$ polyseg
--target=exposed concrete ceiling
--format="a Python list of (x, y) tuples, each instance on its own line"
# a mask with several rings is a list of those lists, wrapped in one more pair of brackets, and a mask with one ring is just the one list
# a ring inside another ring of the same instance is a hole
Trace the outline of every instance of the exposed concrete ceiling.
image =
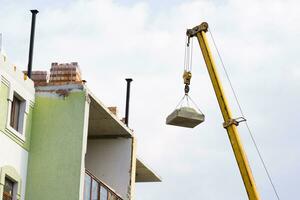
[(161, 178), (157, 175), (148, 167), (140, 160), (138, 159), (136, 159), (136, 182), (161, 182)]
[(90, 102), (89, 119), (88, 132), (88, 136), (90, 139), (95, 138), (104, 138), (125, 137), (131, 137), (132, 135), (132, 131), (119, 119), (105, 106), (91, 93), (89, 91)]

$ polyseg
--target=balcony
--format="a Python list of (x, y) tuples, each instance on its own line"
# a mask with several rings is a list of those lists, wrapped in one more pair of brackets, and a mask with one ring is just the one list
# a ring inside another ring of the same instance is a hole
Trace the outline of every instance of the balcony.
[(85, 174), (84, 193), (84, 200), (123, 200), (122, 198), (107, 185), (101, 181), (92, 174), (87, 169)]

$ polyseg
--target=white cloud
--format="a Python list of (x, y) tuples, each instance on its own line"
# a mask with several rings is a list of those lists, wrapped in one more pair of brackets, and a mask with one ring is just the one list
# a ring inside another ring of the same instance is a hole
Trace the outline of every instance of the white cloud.
[[(142, 158), (152, 166), (163, 178), (163, 183), (159, 184), (137, 185), (137, 199), (235, 199), (245, 199), (246, 196), (227, 136), (222, 127), (222, 120), (212, 88), (197, 42), (194, 42), (193, 74), (191, 94), (206, 115), (207, 122), (193, 130), (165, 126), (164, 121), (168, 113), (172, 111), (183, 94), (181, 75), (183, 68), (184, 40), (185, 29), (197, 25), (203, 21), (208, 21), (239, 96), (250, 124), (277, 186), (282, 199), (295, 199), (297, 194), (296, 182), (300, 175), (297, 170), (299, 163), (295, 157), (300, 153), (298, 132), (299, 106), (300, 95), (298, 91), (300, 78), (298, 49), (300, 26), (299, 27), (298, 1), (252, 1), (248, 0), (214, 1), (202, 0), (171, 3), (163, 9), (154, 10), (150, 2), (144, 1), (126, 5), (117, 1), (100, 0), (68, 2), (64, 7), (43, 5), (38, 13), (34, 65), (34, 69), (49, 69), (51, 62), (65, 62), (78, 61), (89, 86), (106, 105), (118, 105), (122, 116), (125, 99), (125, 78), (129, 76), (133, 77), (130, 123), (138, 138), (138, 151)], [(30, 14), (26, 9), (36, 4), (25, 5), (10, 1), (0, 11), (0, 23), (4, 33), (5, 48), (11, 60), (22, 66), (27, 65), (28, 44), (30, 25)], [(241, 125), (241, 135), (263, 199), (275, 199), (246, 130)], [(237, 117), (238, 112), (220, 65), (218, 65), (224, 86)]]

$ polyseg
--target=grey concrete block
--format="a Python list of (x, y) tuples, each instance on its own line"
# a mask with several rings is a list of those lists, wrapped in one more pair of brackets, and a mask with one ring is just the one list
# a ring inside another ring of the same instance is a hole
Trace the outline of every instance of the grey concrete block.
[(171, 125), (173, 125), (183, 127), (192, 128), (198, 125), (203, 122), (204, 122), (205, 118), (205, 117), (203, 114), (199, 113), (194, 109), (189, 107), (183, 107), (173, 111), (167, 118), (166, 120), (166, 124)]

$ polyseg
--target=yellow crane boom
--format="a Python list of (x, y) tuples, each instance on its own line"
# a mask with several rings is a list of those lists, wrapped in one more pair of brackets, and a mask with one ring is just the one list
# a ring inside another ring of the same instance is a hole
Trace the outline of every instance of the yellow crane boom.
[(247, 158), (240, 139), (237, 127), (238, 123), (236, 119), (232, 118), (232, 115), (230, 110), (219, 78), (217, 73), (215, 64), (210, 50), (206, 36), (206, 32), (208, 31), (208, 23), (204, 22), (198, 26), (197, 26), (192, 29), (187, 29), (187, 35), (189, 38), (193, 37), (197, 37), (210, 77), (218, 102), (219, 106), (221, 110), (224, 121), (223, 126), (227, 131), (234, 154), (239, 168), (240, 173), (242, 177), (248, 196), (249, 200), (258, 200), (260, 199), (255, 183)]

